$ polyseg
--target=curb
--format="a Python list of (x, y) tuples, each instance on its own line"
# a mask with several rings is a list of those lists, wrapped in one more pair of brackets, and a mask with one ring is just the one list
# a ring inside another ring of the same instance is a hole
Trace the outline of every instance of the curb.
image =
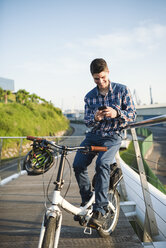
[(27, 174), (26, 170), (21, 170), (20, 173), (16, 173), (2, 180), (1, 179), (0, 186), (2, 186), (8, 183), (13, 180), (18, 178), (19, 176)]

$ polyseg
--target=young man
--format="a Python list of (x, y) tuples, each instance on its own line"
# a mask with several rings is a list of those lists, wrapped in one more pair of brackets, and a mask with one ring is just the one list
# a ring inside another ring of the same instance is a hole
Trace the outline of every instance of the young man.
[[(90, 223), (99, 226), (103, 225), (104, 217), (108, 203), (107, 194), (109, 186), (110, 169), (110, 165), (113, 161), (116, 153), (119, 149), (121, 144), (121, 129), (130, 122), (134, 121), (136, 117), (136, 110), (129, 90), (125, 85), (114, 83), (109, 80), (109, 70), (105, 60), (100, 58), (92, 61), (90, 66), (90, 70), (96, 86), (85, 96), (85, 123), (88, 127), (92, 127), (91, 131), (87, 134), (85, 139), (81, 145), (86, 146), (94, 145), (95, 146), (105, 146), (109, 149), (105, 152), (100, 152), (96, 161), (96, 167), (95, 202), (93, 206), (93, 214)], [(91, 184), (89, 180), (87, 168), (91, 163), (95, 155), (93, 154), (84, 154), (80, 152), (77, 152), (73, 165), (76, 178), (79, 187), (82, 200), (81, 206), (83, 206), (87, 203), (91, 196)]]

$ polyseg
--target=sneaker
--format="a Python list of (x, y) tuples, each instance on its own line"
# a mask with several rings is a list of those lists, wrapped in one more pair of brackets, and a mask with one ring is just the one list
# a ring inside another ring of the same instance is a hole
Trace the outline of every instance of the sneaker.
[(95, 229), (102, 226), (106, 220), (106, 216), (102, 214), (102, 213), (98, 211), (94, 211), (92, 216), (89, 221), (88, 226), (92, 228), (96, 228)]

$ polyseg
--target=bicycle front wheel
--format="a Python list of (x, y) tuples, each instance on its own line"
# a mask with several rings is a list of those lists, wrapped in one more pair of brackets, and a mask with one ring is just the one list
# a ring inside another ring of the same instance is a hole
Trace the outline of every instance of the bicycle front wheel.
[(42, 248), (54, 248), (55, 234), (57, 225), (56, 224), (57, 220), (56, 222), (56, 218), (55, 218), (51, 216), (52, 217), (49, 217), (47, 221), (46, 226), (44, 237), (42, 245)]
[(114, 230), (117, 224), (119, 216), (120, 207), (120, 203), (119, 194), (117, 190), (116, 189), (114, 190), (109, 190), (108, 195), (109, 203), (108, 207), (107, 216), (105, 223), (103, 224), (101, 228), (98, 229), (98, 232), (100, 236), (105, 238), (109, 236)]

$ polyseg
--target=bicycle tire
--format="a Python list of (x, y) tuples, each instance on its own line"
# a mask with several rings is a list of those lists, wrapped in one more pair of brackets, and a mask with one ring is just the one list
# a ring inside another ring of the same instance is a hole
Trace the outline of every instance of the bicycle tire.
[(119, 194), (117, 190), (116, 189), (114, 190), (109, 190), (108, 194), (108, 198), (111, 203), (114, 207), (115, 208), (113, 212), (111, 208), (109, 205), (108, 210), (107, 217), (105, 222), (102, 226), (102, 227), (97, 230), (99, 235), (104, 238), (109, 237), (110, 235), (114, 230), (117, 224), (119, 217), (120, 207), (120, 203)]
[(54, 246), (55, 234), (57, 225), (55, 224), (57, 223), (56, 218), (55, 218), (51, 216), (52, 217), (49, 217), (46, 223), (46, 227), (44, 236), (42, 246), (42, 248), (54, 248)]

